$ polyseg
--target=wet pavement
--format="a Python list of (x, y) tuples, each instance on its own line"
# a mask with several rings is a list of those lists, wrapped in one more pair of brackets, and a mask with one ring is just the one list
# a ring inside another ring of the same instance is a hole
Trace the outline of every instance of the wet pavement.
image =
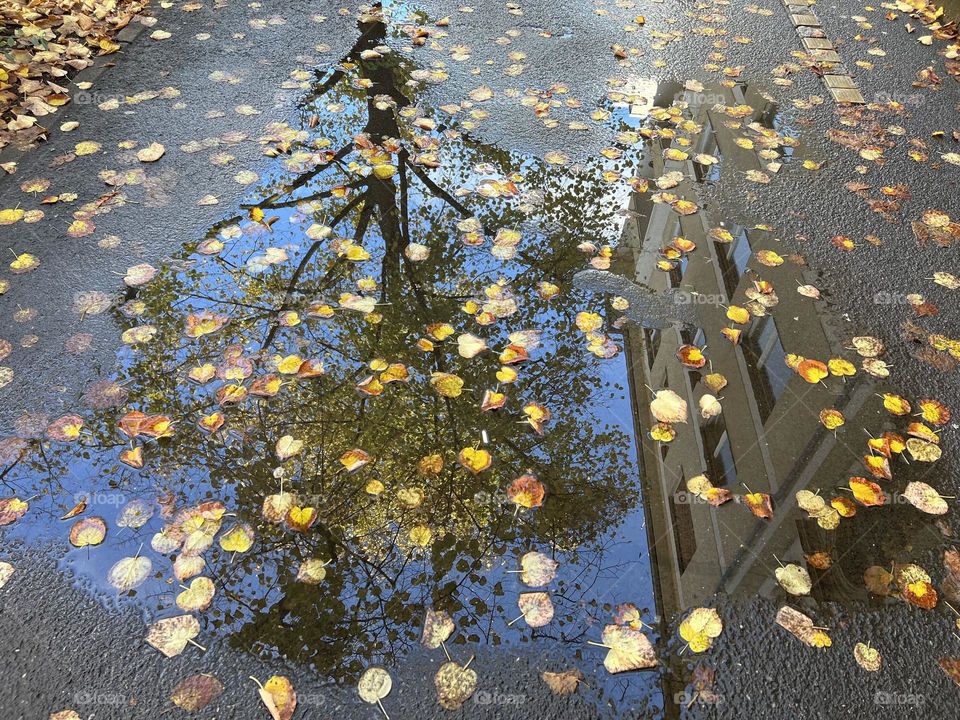
[[(598, 3), (591, 12), (534, 5), (470, 8), (426, 2), (374, 8), (233, 6), (158, 14), (190, 54), (177, 61), (156, 43), (100, 75), (106, 106), (76, 105), (81, 128), (21, 154), (0, 205), (32, 212), (3, 228), (16, 260), (3, 275), (2, 554), (14, 572), (0, 591), (4, 663), (23, 670), (0, 697), (6, 717), (41, 717), (71, 707), (82, 717), (150, 717), (177, 710), (168, 699), (184, 676), (210, 672), (226, 687), (205, 710), (226, 717), (267, 717), (249, 677), (289, 676), (303, 717), (376, 716), (354, 689), (370, 666), (387, 669), (394, 687), (379, 700), (390, 717), (446, 716), (450, 709), (480, 717), (920, 716), (953, 699), (960, 581), (952, 518), (956, 484), (956, 255), (955, 79), (922, 72), (950, 44), (940, 37), (927, 48), (875, 10), (867, 20), (826, 5), (815, 9), (869, 105), (836, 105), (805, 57), (784, 6)], [(164, 83), (153, 97), (110, 94), (153, 64)], [(444, 661), (477, 672), (469, 693), (433, 686)], [(194, 628), (170, 650), (154, 628), (178, 616)], [(895, 89), (882, 65), (911, 59)], [(166, 145), (159, 160), (136, 155), (153, 141)], [(543, 674), (568, 672), (566, 693)], [(217, 41), (224, 56), (196, 49)]]

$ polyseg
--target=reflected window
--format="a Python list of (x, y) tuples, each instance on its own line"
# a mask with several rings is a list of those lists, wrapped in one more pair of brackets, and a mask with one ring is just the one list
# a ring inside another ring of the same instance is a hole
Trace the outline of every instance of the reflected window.
[(694, 555), (697, 547), (690, 502), (691, 495), (686, 491), (686, 480), (682, 477), (676, 489), (670, 498), (671, 523), (673, 530), (679, 572), (683, 573)]
[(700, 429), (703, 442), (708, 477), (714, 485), (724, 485), (731, 486), (735, 485), (737, 476), (736, 466), (724, 418), (720, 415), (708, 421), (701, 423)]
[(728, 299), (732, 300), (735, 294), (743, 275), (746, 271), (751, 254), (751, 249), (746, 231), (737, 225), (729, 229), (734, 238), (731, 243), (714, 243), (725, 289)]
[(686, 253), (668, 273), (670, 286), (672, 288), (679, 288), (688, 263), (688, 258)]
[(654, 366), (656, 356), (660, 348), (661, 336), (660, 330), (656, 329), (645, 329), (644, 332), (646, 357), (649, 369)]
[(747, 365), (751, 383), (759, 411), (761, 422), (765, 423), (793, 375), (793, 371), (787, 366), (785, 353), (779, 338), (774, 319), (770, 316), (765, 316), (746, 334), (741, 345)]

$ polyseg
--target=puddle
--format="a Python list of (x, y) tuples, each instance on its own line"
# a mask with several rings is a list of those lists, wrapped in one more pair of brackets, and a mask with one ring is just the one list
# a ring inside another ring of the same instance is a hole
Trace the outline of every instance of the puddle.
[[(102, 546), (70, 550), (64, 562), (81, 584), (110, 602), (138, 602), (149, 620), (181, 613), (174, 600), (190, 576), (169, 527), (190, 525), (202, 562), (192, 569), (215, 580), (216, 596), (202, 618), (204, 630), (252, 652), (281, 654), (349, 683), (370, 663), (396, 664), (417, 648), (426, 608), (448, 611), (457, 627), (447, 647), (463, 661), (476, 646), (530, 645), (550, 664), (572, 663), (585, 672), (597, 704), (664, 707), (674, 714), (689, 668), (669, 626), (682, 612), (729, 594), (784, 596), (774, 577), (778, 559), (808, 565), (815, 581), (805, 609), (824, 601), (867, 601), (864, 568), (918, 555), (939, 543), (934, 521), (900, 500), (844, 520), (828, 531), (795, 506), (797, 490), (819, 491), (828, 500), (849, 475), (865, 475), (858, 427), (877, 437), (903, 426), (877, 410), (878, 383), (865, 373), (811, 385), (787, 365), (787, 355), (858, 360), (830, 304), (796, 292), (817, 279), (771, 229), (738, 226), (715, 209), (696, 211), (700, 193), (729, 173), (763, 174), (793, 157), (797, 137), (753, 87), (694, 88), (639, 80), (614, 90), (599, 116), (615, 139), (604, 153), (581, 161), (558, 153), (544, 161), (471, 139), (469, 128), (484, 117), (482, 94), (461, 107), (430, 107), (417, 96), (444, 75), (389, 49), (393, 34), (416, 34), (413, 16), (389, 24), (361, 23), (362, 38), (349, 56), (319, 79), (295, 126), (276, 125), (261, 143), (277, 156), (276, 169), (242, 207), (128, 296), (115, 315), (127, 342), (120, 376), (87, 391), (82, 434), (76, 443), (37, 442), (51, 418), (25, 417), (3, 448), (3, 483), (31, 503), (28, 515), (5, 531), (28, 539), (65, 538), (71, 522), (58, 519), (82, 498), (110, 529)], [(602, 669), (603, 650), (589, 647), (620, 603), (634, 603), (662, 653), (663, 671), (612, 676)], [(518, 621), (519, 557), (536, 549), (560, 563), (549, 588), (555, 619), (538, 629)], [(775, 516), (764, 520), (732, 502), (717, 508), (687, 491), (687, 480), (703, 473), (733, 493), (770, 493)], [(655, 441), (649, 389), (673, 388), (693, 412), (670, 443)], [(105, 580), (115, 561), (138, 553), (151, 559), (150, 579), (121, 596)], [(723, 374), (722, 414), (706, 419), (698, 411), (708, 373)], [(736, 345), (723, 335), (731, 303), (752, 313)], [(253, 529), (253, 547), (233, 553), (219, 541), (236, 524)], [(267, 497), (308, 509), (280, 523), (264, 516)], [(704, 347), (710, 363), (696, 370), (676, 361), (681, 345)], [(835, 434), (820, 422), (822, 408), (840, 409), (848, 423)], [(325, 564), (317, 585), (298, 580), (298, 572), (311, 559)], [(128, 528), (116, 523), (131, 500), (149, 509)], [(132, 422), (130, 411), (171, 420), (169, 434), (155, 421)], [(773, 267), (757, 263), (761, 250), (773, 250), (785, 261)], [(517, 478), (526, 478), (527, 497), (510, 498)], [(898, 471), (898, 482), (924, 470), (916, 463)]]

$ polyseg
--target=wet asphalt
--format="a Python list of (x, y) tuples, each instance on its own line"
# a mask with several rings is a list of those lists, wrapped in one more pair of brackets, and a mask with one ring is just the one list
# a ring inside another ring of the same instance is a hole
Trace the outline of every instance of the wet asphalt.
[[(56, 191), (95, 197), (104, 191), (96, 171), (116, 166), (116, 144), (125, 139), (162, 142), (170, 150), (191, 141), (240, 130), (255, 138), (268, 118), (291, 119), (300, 89), (278, 89), (294, 69), (334, 63), (355, 41), (354, 13), (340, 14), (345, 3), (264, 1), (255, 8), (241, 2), (188, 14), (176, 7), (154, 10), (172, 39), (154, 42), (143, 29), (95, 71), (92, 93), (97, 101), (170, 86), (179, 89), (179, 98), (153, 100), (105, 113), (92, 104), (68, 106), (54, 122), (77, 119), (82, 125), (70, 134), (55, 131), (41, 148), (2, 156), (20, 162), (15, 178), (0, 178), (4, 207), (20, 193), (15, 184), (29, 177), (51, 177)], [(942, 309), (939, 317), (923, 319), (926, 330), (957, 337), (956, 297), (927, 279), (935, 268), (960, 274), (958, 248), (918, 247), (907, 222), (929, 207), (960, 212), (960, 168), (933, 170), (900, 154), (884, 168), (883, 181), (905, 183), (911, 192), (897, 223), (886, 222), (843, 188), (863, 161), (823, 137), (836, 121), (826, 88), (810, 73), (797, 74), (795, 88), (779, 89), (769, 74), (799, 44), (778, 3), (769, 3), (773, 18), (744, 12), (739, 0), (726, 7), (736, 33), (754, 38), (752, 45), (729, 44), (723, 65), (740, 65), (775, 97), (825, 96), (823, 105), (799, 113), (808, 154), (829, 159), (814, 190), (798, 172), (779, 179), (777, 193), (752, 193), (743, 179), (728, 178), (713, 199), (734, 216), (752, 222), (781, 218), (805, 238), (784, 237), (785, 248), (803, 253), (822, 274), (822, 282), (851, 336), (865, 333), (885, 338), (903, 393), (960, 399), (958, 372), (943, 373), (912, 355), (901, 325), (913, 316), (908, 304), (877, 306), (877, 292), (899, 295), (921, 291)], [(323, 685), (308, 669), (216, 641), (207, 653), (166, 659), (142, 643), (143, 617), (129, 609), (106, 608), (56, 569), (60, 548), (5, 545), (2, 554), (18, 571), (0, 593), (0, 719), (33, 718), (72, 706), (84, 718), (153, 718), (183, 714), (163, 699), (184, 675), (212, 671), (228, 686), (222, 697), (195, 717), (262, 718), (252, 680), (285, 671), (297, 687), (304, 718), (376, 717), (378, 710), (361, 702), (353, 690)], [(205, 232), (246, 198), (244, 188), (199, 152), (163, 165), (140, 205), (97, 217), (97, 232), (81, 239), (67, 236), (70, 205), (50, 206), (44, 223), (0, 228), (4, 246), (41, 255), (43, 265), (1, 299), (3, 334), (16, 346), (5, 362), (17, 372), (17, 382), (0, 389), (0, 428), (6, 430), (23, 411), (42, 406), (55, 417), (90, 380), (110, 374), (117, 348), (108, 315), (87, 318), (83, 329), (97, 339), (81, 358), (64, 352), (62, 343), (78, 329), (69, 305), (78, 290), (116, 291), (118, 276), (137, 261), (156, 264)], [(958, 717), (956, 688), (929, 659), (958, 652), (948, 622), (906, 607), (854, 614), (834, 607), (834, 623), (848, 639), (881, 632), (891, 646), (883, 671), (867, 677), (851, 660), (852, 648), (834, 646), (832, 654), (800, 650), (765, 621), (777, 608), (763, 599), (733, 598), (721, 606), (726, 629), (712, 652), (722, 704), (693, 706), (686, 715), (721, 718)], [(534, 30), (522, 44), (530, 68), (522, 83), (535, 88), (565, 81), (586, 105), (603, 97), (610, 76), (629, 76), (631, 70), (618, 67), (609, 49), (612, 42), (629, 43), (618, 22), (584, 3), (524, 2), (522, 18), (508, 13), (502, 2), (475, 0), (473, 14), (458, 13), (461, 2), (424, 1), (417, 4), (433, 19), (449, 15), (479, 55), (498, 52), (495, 39), (513, 27)], [(939, 90), (912, 87), (917, 73), (936, 59), (896, 22), (864, 31), (849, 17), (863, 10), (858, 4), (821, 2), (816, 11), (847, 62), (870, 59), (878, 69), (857, 75), (865, 98), (904, 98), (910, 118), (890, 118), (931, 143), (930, 154), (957, 150), (957, 143), (931, 135), (958, 129), (958, 84), (946, 75)], [(588, 718), (598, 711), (580, 697), (554, 698), (538, 679), (538, 659), (512, 649), (483, 652), (475, 662), (491, 705), (475, 699), (452, 715), (435, 704), (431, 685), (437, 658), (414, 656), (394, 671), (391, 717)], [(491, 106), (492, 118), (476, 131), (482, 140), (538, 155), (555, 148), (590, 155), (608, 143), (601, 130), (545, 132), (533, 115), (504, 100)], [(687, 36), (650, 55), (665, 58), (662, 78), (704, 78), (705, 42)], [(675, 17), (672, 28), (685, 34), (700, 25), (694, 3), (664, 2), (641, 8), (651, 25)], [(254, 140), (230, 145), (235, 168), (263, 172), (271, 165)], [(50, 162), (86, 138), (101, 142), (106, 153), (51, 169)], [(451, 81), (435, 91), (439, 100), (456, 89), (476, 87), (470, 63), (449, 63)], [(840, 254), (828, 241), (836, 233), (859, 239), (871, 232), (883, 239), (883, 245)], [(955, 441), (941, 460), (946, 482), (960, 485)], [(868, 55), (858, 32), (876, 36), (886, 56)], [(16, 307), (36, 308), (36, 318), (14, 325), (8, 320)], [(97, 242), (114, 233), (124, 240), (116, 249), (102, 248)], [(484, 78), (496, 90), (516, 85), (514, 78)], [(209, 79), (218, 70), (239, 77), (236, 85)], [(635, 709), (614, 708), (617, 717), (648, 717)], [(263, 114), (248, 117), (233, 110), (250, 103)], [(249, 21), (274, 17), (287, 21), (258, 28)], [(219, 197), (219, 205), (196, 205), (207, 193)], [(211, 33), (208, 44), (194, 40), (196, 33)], [(18, 339), (37, 337), (27, 348)], [(639, 58), (637, 72), (650, 71)]]

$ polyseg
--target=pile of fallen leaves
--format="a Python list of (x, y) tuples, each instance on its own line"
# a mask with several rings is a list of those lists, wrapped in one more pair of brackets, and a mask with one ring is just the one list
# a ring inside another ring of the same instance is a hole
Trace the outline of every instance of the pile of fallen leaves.
[(70, 101), (67, 84), (68, 75), (91, 65), (94, 57), (115, 52), (121, 48), (114, 38), (146, 4), (146, 0), (107, 0), (102, 2), (89, 0), (0, 0), (0, 128), (0, 149), (12, 143), (27, 144), (44, 137), (47, 132), (42, 119)]

